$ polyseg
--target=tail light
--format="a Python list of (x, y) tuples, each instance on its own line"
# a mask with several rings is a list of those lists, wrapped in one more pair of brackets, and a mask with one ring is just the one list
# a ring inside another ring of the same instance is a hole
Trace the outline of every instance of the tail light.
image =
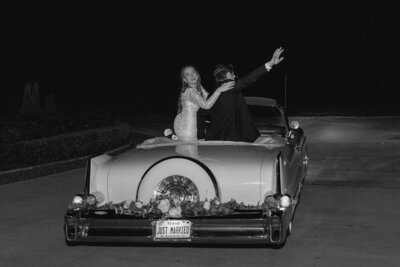
[(272, 209), (276, 208), (280, 209), (284, 209), (288, 208), (292, 204), (292, 200), (290, 196), (287, 194), (283, 195), (279, 194), (274, 194), (276, 195), (270, 195), (266, 197), (264, 202), (267, 208)]

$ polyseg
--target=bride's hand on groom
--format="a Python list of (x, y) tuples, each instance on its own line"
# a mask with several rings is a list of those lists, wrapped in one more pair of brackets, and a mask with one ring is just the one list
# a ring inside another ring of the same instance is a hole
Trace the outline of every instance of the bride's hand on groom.
[(220, 92), (224, 92), (229, 90), (233, 88), (235, 84), (235, 82), (234, 81), (230, 81), (230, 82), (223, 83), (218, 89)]

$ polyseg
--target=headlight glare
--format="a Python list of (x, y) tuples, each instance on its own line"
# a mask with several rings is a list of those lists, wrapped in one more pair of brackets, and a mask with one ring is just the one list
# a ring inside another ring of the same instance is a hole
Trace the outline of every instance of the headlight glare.
[(74, 204), (79, 204), (77, 205), (83, 204), (84, 199), (83, 198), (81, 195), (75, 195), (72, 202)]
[(290, 197), (291, 196), (285, 195), (284, 195), (279, 199), (279, 203), (280, 207), (284, 208), (288, 208), (292, 203), (292, 201)]

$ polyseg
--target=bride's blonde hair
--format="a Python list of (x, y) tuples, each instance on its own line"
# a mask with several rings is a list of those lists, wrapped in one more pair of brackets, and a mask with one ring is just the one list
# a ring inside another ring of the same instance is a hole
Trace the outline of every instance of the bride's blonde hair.
[(185, 81), (184, 76), (184, 70), (190, 67), (194, 69), (198, 75), (198, 77), (197, 84), (195, 89), (203, 96), (203, 94), (201, 88), (202, 88), (201, 83), (201, 78), (199, 73), (195, 67), (191, 65), (186, 65), (182, 67), (180, 73), (181, 82), (182, 84), (180, 92), (178, 99), (177, 108), (178, 112), (176, 113), (180, 113), (182, 110), (182, 104), (181, 99), (182, 95), (186, 90), (189, 86), (187, 82)]

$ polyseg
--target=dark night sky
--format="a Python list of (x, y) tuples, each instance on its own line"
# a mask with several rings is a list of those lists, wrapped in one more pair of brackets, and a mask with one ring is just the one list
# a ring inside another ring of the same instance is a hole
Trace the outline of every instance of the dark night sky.
[(174, 112), (180, 83), (178, 75), (181, 67), (186, 64), (194, 64), (201, 73), (204, 86), (208, 88), (213, 85), (211, 73), (214, 65), (221, 62), (234, 63), (236, 74), (243, 75), (269, 60), (275, 48), (283, 45), (285, 60), (260, 82), (247, 90), (245, 94), (276, 98), (282, 104), (284, 99), (284, 73), (288, 81), (288, 107), (300, 106), (304, 110), (339, 110), (351, 107), (355, 110), (367, 108), (378, 112), (383, 109), (399, 111), (397, 93), (400, 86), (400, 8), (392, 2), (380, 1), (371, 2), (361, 1), (229, 1), (217, 3), (202, 1), (52, 1), (9, 1), (0, 3), (0, 68), (1, 112), (11, 112), (19, 110), (24, 85), (31, 80), (39, 80), (41, 97), (54, 93), (58, 109), (109, 109), (119, 112)]

